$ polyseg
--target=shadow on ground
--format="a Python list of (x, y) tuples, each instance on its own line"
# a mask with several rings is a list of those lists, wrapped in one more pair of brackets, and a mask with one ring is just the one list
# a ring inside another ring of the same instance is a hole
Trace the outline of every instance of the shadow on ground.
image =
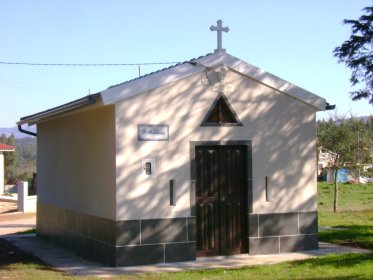
[(6, 241), (2, 239), (0, 239), (0, 270), (8, 270), (12, 269), (11, 266), (14, 265), (21, 264), (40, 265), (39, 269), (48, 270), (53, 270), (46, 266), (43, 262), (36, 258), (30, 255), (28, 255), (20, 251), (13, 245)]
[(324, 242), (328, 242), (346, 246), (348, 246), (373, 250), (373, 226), (355, 225), (352, 226), (340, 225), (344, 230), (331, 230), (323, 231), (319, 232), (319, 239)]
[(300, 264), (307, 263), (309, 266), (316, 267), (328, 266), (336, 268), (347, 267), (351, 268), (351, 267), (360, 265), (367, 262), (372, 262), (373, 258), (373, 253), (367, 254), (359, 254), (354, 253), (350, 254), (336, 255), (331, 255), (326, 258), (318, 258), (299, 261), (296, 261), (292, 263), (295, 267), (296, 266)]

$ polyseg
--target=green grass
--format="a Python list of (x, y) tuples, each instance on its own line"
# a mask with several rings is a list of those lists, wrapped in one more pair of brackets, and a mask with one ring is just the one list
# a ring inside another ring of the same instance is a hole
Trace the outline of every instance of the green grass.
[(363, 226), (353, 226), (348, 228), (345, 230), (336, 230), (338, 231), (332, 230), (324, 231), (319, 233), (319, 240), (321, 241), (343, 245), (351, 246), (359, 248), (363, 248), (373, 250), (373, 227)]
[(346, 230), (333, 230), (323, 231), (319, 232), (319, 240), (321, 241), (340, 244), (344, 245), (348, 245), (360, 248), (364, 248), (373, 250), (373, 211), (359, 211), (355, 212), (339, 212), (335, 213), (331, 212), (319, 212), (319, 225), (326, 225), (331, 227), (344, 228)]
[(332, 184), (320, 183), (318, 184), (319, 226), (343, 228), (347, 230), (331, 230), (318, 232), (320, 241), (328, 242), (368, 249), (373, 249), (373, 184), (363, 185), (354, 185), (340, 184), (339, 211), (336, 213), (332, 212), (333, 208), (333, 195), (334, 187)]
[(20, 263), (16, 263), (9, 265), (4, 266), (0, 266), (0, 279), (6, 279), (29, 280), (46, 279), (50, 280), (57, 279), (86, 279), (84, 278), (79, 278), (71, 276), (67, 276), (50, 268), (47, 266), (37, 263), (22, 262)]
[(36, 234), (36, 229), (30, 229), (28, 230), (22, 231), (15, 233), (18, 234)]
[[(373, 184), (345, 184), (339, 183), (339, 211), (352, 211), (373, 210)], [(318, 208), (319, 212), (324, 212), (333, 211), (334, 186), (335, 185), (323, 182), (318, 182)]]

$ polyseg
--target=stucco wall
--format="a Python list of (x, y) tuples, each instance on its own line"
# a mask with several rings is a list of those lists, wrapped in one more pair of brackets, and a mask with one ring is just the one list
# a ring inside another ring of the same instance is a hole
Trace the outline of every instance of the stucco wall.
[(44, 204), (50, 204), (55, 206), (110, 219), (115, 219), (115, 125), (114, 106), (97, 109), (38, 124), (38, 196), (38, 202)]
[[(243, 127), (200, 127), (201, 122), (218, 94), (208, 85), (204, 73), (195, 75), (185, 79), (116, 103), (115, 111), (116, 125), (116, 157), (117, 169), (116, 173), (117, 191), (117, 220), (177, 217), (190, 216), (190, 160), (189, 141), (252, 140), (253, 186), (253, 213), (261, 213), (303, 211), (316, 211), (316, 146), (315, 109), (295, 99), (248, 78), (229, 71), (224, 82), (234, 86), (234, 91), (225, 94), (242, 123)], [(137, 138), (137, 124), (169, 124), (170, 138), (168, 142), (139, 142)], [(141, 173), (141, 159), (156, 159), (156, 178), (142, 178)], [(176, 206), (169, 206), (169, 183), (171, 179), (175, 180), (176, 196)], [(271, 202), (265, 202), (265, 176), (270, 176)]]

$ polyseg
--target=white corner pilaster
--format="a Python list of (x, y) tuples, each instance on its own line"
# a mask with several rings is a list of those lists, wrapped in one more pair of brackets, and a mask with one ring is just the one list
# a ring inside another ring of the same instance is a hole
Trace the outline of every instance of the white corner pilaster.
[(0, 195), (2, 195), (3, 194), (5, 190), (4, 181), (5, 180), (4, 175), (4, 156), (3, 152), (0, 151)]
[(28, 182), (22, 181), (18, 181), (20, 182), (17, 182), (18, 203), (18, 211), (21, 212), (29, 212), (27, 211), (28, 193)]

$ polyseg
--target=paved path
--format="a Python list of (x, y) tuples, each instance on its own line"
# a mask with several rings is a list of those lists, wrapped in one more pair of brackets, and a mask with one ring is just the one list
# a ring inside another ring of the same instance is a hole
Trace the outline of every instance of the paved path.
[(72, 275), (93, 275), (102, 277), (123, 274), (145, 273), (164, 272), (173, 272), (187, 270), (209, 269), (220, 268), (236, 268), (244, 266), (265, 265), (288, 261), (301, 260), (333, 253), (337, 254), (350, 253), (370, 253), (372, 251), (342, 246), (339, 246), (326, 243), (320, 243), (320, 249), (317, 250), (293, 253), (286, 253), (270, 255), (264, 255), (250, 256), (246, 254), (242, 255), (199, 258), (196, 261), (139, 266), (127, 267), (105, 267), (98, 263), (84, 259), (56, 245), (36, 237), (33, 233), (25, 235), (11, 235), (2, 237), (24, 251), (37, 257), (54, 268)]

